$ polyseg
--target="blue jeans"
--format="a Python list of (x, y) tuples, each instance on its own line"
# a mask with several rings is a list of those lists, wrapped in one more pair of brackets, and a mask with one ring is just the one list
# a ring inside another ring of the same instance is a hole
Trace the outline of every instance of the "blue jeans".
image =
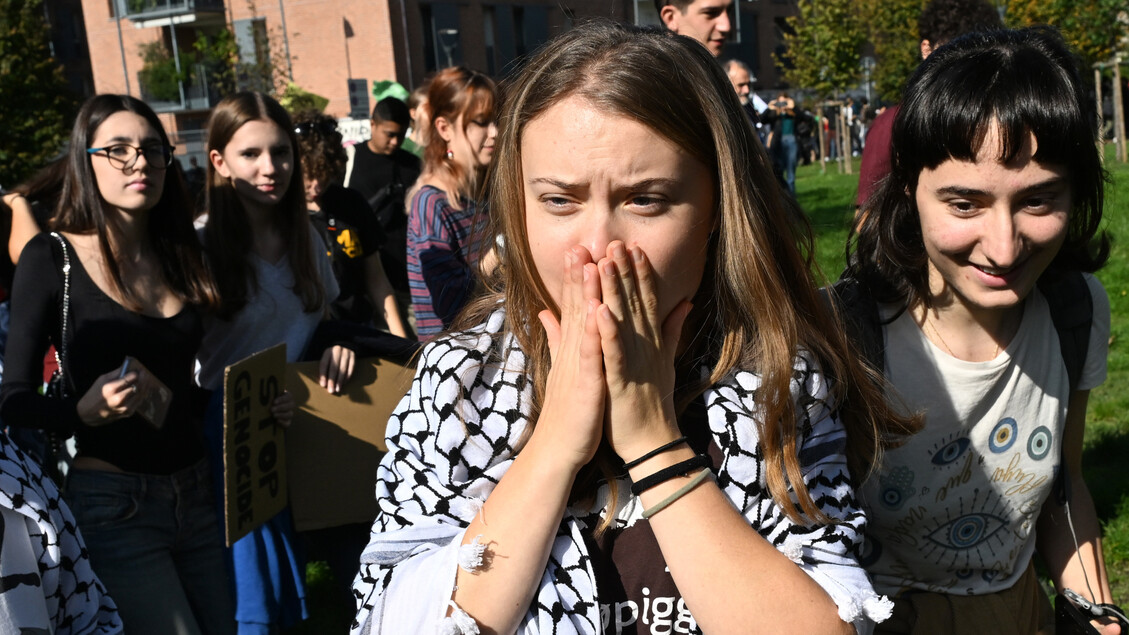
[(780, 137), (781, 167), (784, 179), (790, 192), (795, 195), (795, 175), (798, 157), (798, 144), (795, 136), (785, 134)]
[(215, 517), (208, 463), (202, 460), (194, 466), (166, 476), (73, 469), (67, 477), (66, 496), (88, 548), (91, 564), (116, 602), (127, 634), (227, 635), (235, 632), (234, 607), (225, 571), (222, 537)]

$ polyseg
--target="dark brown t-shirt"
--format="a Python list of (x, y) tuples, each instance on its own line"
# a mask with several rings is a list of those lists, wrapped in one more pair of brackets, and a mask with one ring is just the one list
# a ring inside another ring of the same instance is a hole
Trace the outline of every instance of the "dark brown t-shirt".
[[(695, 633), (701, 632), (675, 584), (648, 520), (637, 517), (629, 526), (619, 522), (598, 538), (585, 531), (585, 537), (595, 576), (603, 633), (607, 635), (657, 635)], [(713, 441), (710, 433), (703, 399), (696, 399), (680, 417), (679, 425), (695, 453), (709, 453), (715, 473), (723, 457), (721, 450)], [(599, 519), (597, 513), (583, 520), (588, 527), (594, 527)]]

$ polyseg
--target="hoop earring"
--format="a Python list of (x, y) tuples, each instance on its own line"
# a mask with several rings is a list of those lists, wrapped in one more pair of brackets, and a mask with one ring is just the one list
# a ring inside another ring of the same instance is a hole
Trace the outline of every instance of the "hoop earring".
[(453, 160), (454, 158), (454, 154), (452, 149), (448, 148), (446, 151), (446, 156), (447, 160)]

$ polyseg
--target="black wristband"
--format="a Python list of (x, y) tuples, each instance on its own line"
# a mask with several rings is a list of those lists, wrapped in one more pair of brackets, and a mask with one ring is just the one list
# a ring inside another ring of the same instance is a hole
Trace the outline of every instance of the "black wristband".
[(671, 449), (687, 441), (686, 436), (682, 436), (677, 439), (661, 446), (632, 461), (625, 463), (624, 469), (630, 469), (655, 456)]
[(662, 483), (686, 474), (696, 469), (707, 468), (712, 468), (712, 462), (708, 455), (701, 454), (694, 457), (658, 471), (634, 483), (631, 487), (631, 493), (636, 496)]

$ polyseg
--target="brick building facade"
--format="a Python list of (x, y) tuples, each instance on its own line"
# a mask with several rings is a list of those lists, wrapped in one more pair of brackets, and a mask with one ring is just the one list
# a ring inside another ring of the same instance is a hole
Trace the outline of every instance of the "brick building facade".
[[(220, 95), (193, 49), (195, 43), (229, 29), (240, 51), (240, 61), (248, 64), (270, 60), (299, 87), (329, 99), (327, 113), (341, 118), (372, 105), (368, 89), (375, 80), (395, 79), (411, 90), (433, 71), (451, 64), (462, 64), (499, 77), (519, 59), (552, 36), (580, 20), (595, 17), (645, 24), (658, 22), (652, 0), (572, 0), (566, 8), (559, 0), (528, 0), (504, 3), (478, 0), (81, 0), (94, 87), (97, 92), (128, 92), (142, 97), (157, 110), (177, 144), (179, 156), (201, 155), (205, 117)], [(779, 80), (772, 55), (781, 45), (779, 31), (785, 16), (796, 13), (794, 0), (738, 0), (735, 17), (740, 31), (723, 56), (740, 58), (752, 67), (760, 87), (775, 87)], [(166, 74), (144, 72), (143, 50), (159, 41), (168, 55)], [(350, 102), (350, 79), (366, 103)], [(241, 75), (239, 84), (256, 85)], [(179, 76), (171, 69), (179, 64)]]

